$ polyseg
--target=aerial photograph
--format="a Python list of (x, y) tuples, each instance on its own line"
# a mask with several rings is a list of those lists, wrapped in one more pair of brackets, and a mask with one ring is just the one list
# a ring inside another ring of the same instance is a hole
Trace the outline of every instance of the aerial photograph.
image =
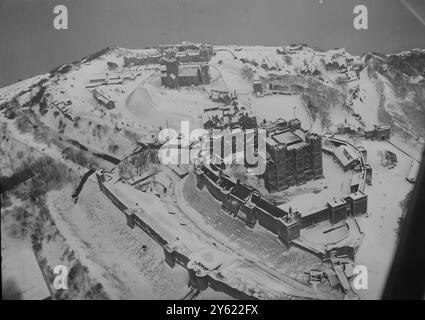
[[(163, 315), (233, 314), (259, 313), (261, 300), (344, 300), (425, 299), (425, 211), (419, 197), (425, 195), (423, 157), (425, 141), (425, 0), (88, 0), (0, 0), (0, 120), (1, 258), (2, 300), (165, 300)], [(207, 310), (197, 307), (201, 300), (218, 301)], [(235, 300), (251, 300), (247, 306)]]

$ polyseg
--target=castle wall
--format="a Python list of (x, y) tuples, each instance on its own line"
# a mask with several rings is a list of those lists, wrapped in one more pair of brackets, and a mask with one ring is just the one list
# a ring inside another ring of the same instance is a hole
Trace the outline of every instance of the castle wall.
[(205, 184), (207, 188), (207, 189), (214, 198), (219, 201), (223, 201), (224, 196), (223, 195), (222, 188), (212, 181), (207, 177), (205, 177)]
[(257, 216), (258, 223), (263, 227), (277, 235), (279, 235), (279, 232), (282, 227), (281, 222), (281, 221), (275, 218), (265, 211), (257, 207), (255, 209)]

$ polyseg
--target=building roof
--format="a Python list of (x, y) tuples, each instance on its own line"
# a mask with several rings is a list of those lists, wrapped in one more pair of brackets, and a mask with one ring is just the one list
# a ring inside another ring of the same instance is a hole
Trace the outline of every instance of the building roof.
[(304, 141), (306, 140), (306, 134), (302, 129), (298, 129), (294, 131), (294, 134), (298, 136), (298, 137)]
[(287, 131), (288, 132), (283, 132), (279, 134), (274, 135), (273, 138), (282, 144), (290, 145), (301, 141), (301, 138), (294, 134), (293, 132)]
[(303, 138), (300, 137), (296, 132), (301, 131), (299, 129), (295, 132), (292, 132), (288, 130), (289, 131), (284, 131), (273, 135), (272, 134), (271, 139), (267, 139), (267, 142), (271, 145), (285, 145), (289, 147), (290, 146), (300, 143), (304, 142)]
[(350, 157), (354, 159), (358, 159), (359, 156), (354, 149), (350, 146), (345, 146), (345, 151), (349, 156)]
[(329, 206), (334, 208), (338, 207), (342, 205), (346, 205), (346, 201), (342, 199), (334, 199), (336, 200), (329, 201), (328, 204)]
[(266, 139), (266, 143), (269, 145), (275, 147), (273, 146), (279, 145), (279, 143), (271, 137), (269, 137)]
[(198, 67), (189, 66), (185, 66), (185, 67), (180, 68), (179, 73), (179, 77), (196, 77), (198, 74)]
[(344, 167), (348, 166), (350, 164), (357, 159), (357, 156), (353, 154), (349, 147), (342, 145), (333, 150), (333, 153), (334, 155), (342, 165)]
[(348, 196), (353, 200), (358, 200), (363, 198), (367, 198), (367, 195), (361, 191), (356, 191), (358, 192), (352, 193)]

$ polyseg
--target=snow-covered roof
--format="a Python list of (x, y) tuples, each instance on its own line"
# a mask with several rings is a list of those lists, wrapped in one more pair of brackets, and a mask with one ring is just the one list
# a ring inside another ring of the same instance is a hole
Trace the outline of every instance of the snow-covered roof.
[(348, 165), (354, 161), (358, 158), (357, 154), (353, 151), (351, 147), (342, 145), (333, 150), (334, 155), (341, 163), (344, 167)]
[(290, 131), (286, 131), (286, 132), (279, 133), (275, 135), (273, 135), (273, 139), (277, 141), (280, 144), (285, 144), (288, 146), (292, 145), (296, 143), (302, 142), (302, 140), (299, 136), (294, 133)]

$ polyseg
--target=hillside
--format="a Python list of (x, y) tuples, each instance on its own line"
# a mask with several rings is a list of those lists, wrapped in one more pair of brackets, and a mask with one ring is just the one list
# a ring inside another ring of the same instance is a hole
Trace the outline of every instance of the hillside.
[[(252, 79), (271, 79), (287, 90), (299, 95), (302, 99), (286, 102), (297, 107), (297, 112), (317, 131), (328, 130), (345, 120), (355, 125), (371, 125), (381, 122), (392, 124), (401, 131), (415, 137), (425, 137), (425, 112), (423, 103), (425, 96), (425, 50), (416, 50), (388, 56), (371, 53), (359, 57), (351, 55), (343, 49), (323, 51), (300, 44), (282, 47), (253, 47), (215, 46), (215, 55), (211, 61), (212, 82), (204, 89), (219, 88), (237, 92), (241, 100), (254, 106), (258, 104), (268, 105), (268, 99), (255, 101), (252, 95)], [(188, 119), (198, 127), (203, 105), (213, 103), (207, 100), (203, 92), (197, 89), (163, 90), (158, 81), (158, 68), (153, 65), (122, 84), (103, 86), (99, 89), (103, 94), (113, 97), (116, 107), (110, 110), (100, 106), (86, 86), (93, 77), (108, 72), (108, 63), (115, 63), (119, 70), (123, 65), (123, 57), (151, 53), (156, 49), (132, 50), (120, 48), (108, 48), (76, 62), (58, 67), (50, 72), (0, 89), (0, 104), (3, 116), (18, 124), (28, 120), (33, 124), (38, 123), (48, 137), (58, 133), (97, 151), (121, 157), (136, 147), (136, 140), (147, 140), (161, 128), (168, 126), (178, 127), (180, 120)], [(287, 109), (283, 104), (278, 110), (274, 105), (267, 112), (288, 117)], [(66, 104), (66, 113), (60, 110), (62, 104)]]

